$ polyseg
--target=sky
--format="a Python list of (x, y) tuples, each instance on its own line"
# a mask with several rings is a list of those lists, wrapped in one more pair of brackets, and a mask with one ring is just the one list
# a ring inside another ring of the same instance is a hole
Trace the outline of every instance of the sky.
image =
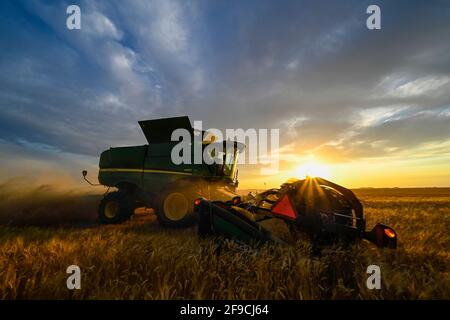
[[(100, 152), (112, 146), (137, 145), (147, 143), (136, 121), (163, 117), (187, 115), (193, 120), (202, 120), (206, 128), (255, 128), (280, 129), (280, 170), (275, 174), (262, 176), (258, 165), (239, 165), (239, 179), (241, 188), (262, 188), (281, 184), (284, 180), (302, 174), (305, 167), (312, 166), (332, 180), (350, 187), (385, 187), (450, 186), (450, 1), (265, 1), (176, 1), (172, 0), (130, 1), (0, 1), (0, 181), (22, 176), (34, 180), (69, 180), (82, 183), (80, 171), (87, 168), (95, 178)], [(81, 30), (69, 30), (66, 26), (67, 8), (72, 3), (81, 8)], [(381, 8), (381, 30), (368, 30), (366, 8), (374, 3)]]

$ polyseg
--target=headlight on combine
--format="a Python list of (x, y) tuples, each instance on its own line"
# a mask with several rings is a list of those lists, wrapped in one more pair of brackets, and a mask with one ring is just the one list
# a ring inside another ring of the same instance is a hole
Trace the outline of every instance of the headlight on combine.
[(385, 230), (384, 228), (384, 233), (390, 238), (394, 238), (396, 237), (395, 233), (392, 229), (388, 228), (386, 228)]
[(385, 225), (377, 223), (374, 227), (370, 232), (365, 232), (364, 237), (365, 238), (380, 247), (397, 248), (397, 235), (395, 231), (391, 228)]

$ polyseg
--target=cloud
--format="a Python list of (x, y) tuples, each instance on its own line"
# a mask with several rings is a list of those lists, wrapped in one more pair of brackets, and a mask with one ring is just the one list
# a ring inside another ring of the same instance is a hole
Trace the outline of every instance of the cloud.
[(450, 156), (450, 148), (445, 151), (445, 147), (450, 143), (450, 133), (448, 127), (450, 120), (449, 116), (440, 112), (419, 112), (421, 111), (396, 117), (395, 113), (391, 113), (384, 121), (380, 121), (359, 131), (354, 132), (352, 135), (336, 144), (325, 144), (318, 147), (314, 152), (322, 158), (345, 162), (361, 158), (380, 158), (396, 157), (413, 158), (418, 156), (424, 149), (429, 157), (435, 155), (442, 155), (443, 152)]
[(450, 84), (450, 77), (442, 75), (427, 75), (416, 79), (405, 76), (398, 75), (390, 75), (383, 79), (378, 86), (380, 91), (383, 92), (387, 96), (398, 97), (400, 98), (417, 97), (424, 95), (428, 96), (445, 93), (446, 92), (439, 92), (440, 89), (447, 90)]
[(358, 115), (358, 118), (355, 118), (356, 126), (365, 127), (372, 127), (386, 122), (398, 120), (404, 117), (407, 112), (410, 111), (411, 107), (403, 105), (396, 106), (382, 107), (378, 107), (361, 110)]
[(122, 31), (118, 30), (112, 21), (108, 18), (102, 14), (94, 11), (83, 16), (83, 25), (82, 27), (84, 32), (88, 32), (91, 35), (96, 37), (105, 39), (106, 38), (110, 38), (116, 40), (121, 40), (122, 36)]

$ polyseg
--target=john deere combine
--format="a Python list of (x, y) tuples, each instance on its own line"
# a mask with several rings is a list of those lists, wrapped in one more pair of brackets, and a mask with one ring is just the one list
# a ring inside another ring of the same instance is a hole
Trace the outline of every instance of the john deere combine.
[[(393, 229), (382, 224), (377, 224), (370, 232), (366, 231), (362, 205), (352, 191), (322, 178), (309, 178), (283, 184), (280, 188), (268, 190), (256, 195), (242, 199), (234, 194), (238, 182), (236, 166), (238, 154), (245, 147), (236, 141), (224, 142), (197, 140), (193, 139), (196, 133), (187, 117), (139, 121), (139, 123), (149, 144), (138, 146), (111, 148), (101, 154), (99, 164), (99, 184), (118, 189), (105, 195), (99, 206), (99, 221), (103, 223), (119, 223), (127, 219), (133, 214), (136, 207), (145, 206), (154, 208), (160, 223), (165, 226), (174, 227), (184, 227), (198, 220), (198, 232), (201, 237), (216, 236), (247, 242), (282, 242), (260, 225), (261, 221), (274, 218), (283, 219), (295, 237), (301, 232), (310, 235), (314, 243), (330, 243), (338, 240), (351, 241), (361, 239), (366, 239), (381, 247), (395, 248), (397, 244), (397, 235)], [(193, 160), (187, 163), (175, 164), (172, 159), (172, 151), (178, 142), (172, 140), (172, 132), (177, 129), (185, 129), (192, 138), (190, 145), (192, 157), (196, 147), (202, 150), (212, 143), (223, 143), (222, 153), (214, 155), (222, 160), (209, 165), (203, 161), (196, 164)], [(86, 180), (86, 170), (83, 174)]]
[[(236, 166), (238, 154), (244, 145), (236, 142), (224, 144), (223, 153), (215, 156), (223, 157), (222, 163), (207, 164), (203, 162), (196, 165), (193, 160), (184, 164), (174, 164), (171, 157), (172, 148), (179, 142), (171, 140), (172, 132), (177, 129), (186, 129), (191, 135), (192, 139), (191, 148), (194, 149), (196, 143), (201, 144), (200, 148), (205, 148), (210, 143), (218, 142), (197, 141), (193, 138), (195, 134), (202, 134), (205, 132), (196, 132), (192, 127), (188, 117), (180, 117), (140, 121), (140, 126), (148, 142), (147, 145), (111, 148), (100, 155), (98, 181), (104, 186), (117, 188), (117, 191), (107, 193), (101, 202), (99, 208), (99, 222), (107, 224), (121, 223), (133, 214), (136, 207), (147, 206), (155, 209), (160, 223), (165, 226), (174, 227), (181, 227), (190, 225), (196, 220), (193, 211), (193, 200), (201, 196), (210, 199), (226, 199), (232, 197), (235, 189), (238, 184)], [(88, 172), (84, 171), (84, 177)]]

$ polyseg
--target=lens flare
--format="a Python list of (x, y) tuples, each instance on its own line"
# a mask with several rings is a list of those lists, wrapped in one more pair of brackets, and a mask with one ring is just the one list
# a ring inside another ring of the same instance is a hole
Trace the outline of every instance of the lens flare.
[(328, 179), (330, 175), (330, 172), (328, 167), (322, 164), (315, 162), (309, 162), (307, 163), (302, 165), (295, 169), (295, 174), (298, 178), (315, 177), (319, 177), (323, 178)]

